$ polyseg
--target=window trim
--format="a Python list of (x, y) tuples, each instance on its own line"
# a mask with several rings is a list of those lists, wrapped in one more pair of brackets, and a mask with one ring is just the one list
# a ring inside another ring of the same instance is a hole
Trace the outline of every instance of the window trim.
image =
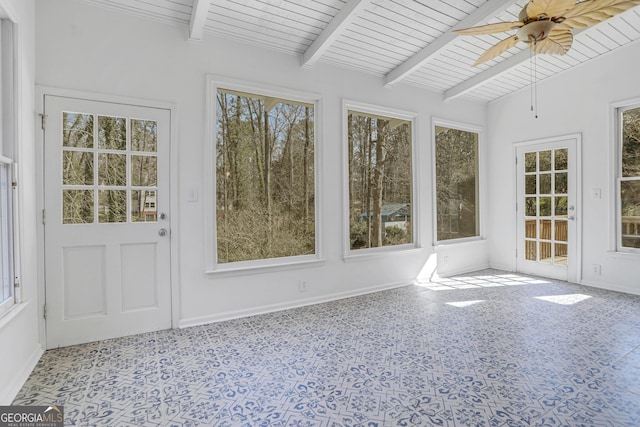
[(611, 148), (612, 152), (611, 159), (612, 157), (611, 191), (611, 209), (610, 211), (614, 221), (610, 221), (610, 252), (635, 257), (640, 255), (640, 248), (622, 247), (622, 201), (620, 196), (621, 184), (623, 180), (622, 173), (622, 135), (623, 131), (621, 118), (624, 111), (640, 108), (640, 98), (633, 98), (610, 104), (611, 111), (610, 116), (612, 140)]
[[(472, 242), (484, 240), (485, 221), (484, 208), (486, 204), (485, 196), (486, 192), (483, 187), (483, 181), (485, 162), (484, 150), (482, 150), (484, 139), (484, 131), (481, 126), (449, 120), (436, 117), (432, 117), (431, 124), (431, 154), (432, 160), (431, 164), (432, 170), (432, 235), (433, 247), (445, 246)], [(478, 156), (477, 181), (476, 186), (478, 194), (477, 195), (477, 215), (480, 217), (476, 220), (478, 229), (476, 236), (464, 237), (454, 239), (438, 240), (437, 192), (436, 159), (436, 135), (435, 126), (445, 127), (470, 132), (475, 132), (478, 136), (477, 148)]]
[[(421, 221), (417, 214), (417, 209), (419, 190), (418, 161), (419, 156), (418, 131), (418, 113), (386, 107), (347, 99), (342, 100), (342, 127), (343, 199), (343, 262), (381, 257), (381, 255), (414, 251), (421, 248), (420, 239)], [(411, 122), (411, 143), (412, 157), (411, 162), (412, 172), (411, 176), (412, 182), (411, 196), (412, 234), (412, 243), (352, 250), (350, 246), (350, 226), (349, 173), (348, 114), (350, 110), (407, 121)]]
[[(15, 256), (16, 242), (15, 237), (16, 233), (15, 226), (15, 220), (16, 216), (15, 207), (15, 188), (12, 184), (15, 180), (15, 165), (11, 159), (0, 155), (0, 165), (7, 166), (8, 177), (6, 198), (8, 203), (6, 215), (8, 216), (4, 219), (0, 213), (0, 229), (5, 227), (4, 221), (8, 229), (7, 243), (7, 259), (1, 259), (0, 262), (7, 263), (8, 273), (11, 277), (9, 279), (11, 283), (11, 296), (4, 301), (0, 301), (0, 318), (13, 308), (17, 302), (17, 289), (15, 285), (17, 282)], [(4, 256), (4, 248), (0, 248), (0, 256)], [(4, 246), (5, 242), (0, 241), (0, 245)], [(2, 230), (0, 230), (0, 235), (3, 235)]]
[(4, 317), (13, 311), (22, 301), (22, 295), (20, 285), (20, 256), (19, 235), (20, 225), (18, 183), (18, 171), (17, 154), (19, 97), (18, 86), (18, 64), (17, 57), (18, 47), (17, 26), (15, 22), (4, 10), (0, 9), (0, 57), (1, 77), (0, 86), (2, 94), (2, 101), (0, 108), (2, 126), (0, 126), (0, 163), (8, 165), (10, 186), (7, 190), (7, 196), (9, 204), (7, 213), (9, 230), (8, 243), (9, 248), (8, 261), (11, 272), (12, 294), (7, 300), (0, 302), (0, 318)]
[[(321, 135), (322, 101), (319, 94), (280, 87), (209, 74), (206, 77), (206, 125), (204, 155), (204, 183), (205, 247), (205, 274), (210, 277), (220, 277), (253, 274), (270, 271), (313, 266), (323, 262), (323, 249), (322, 218), (320, 208), (322, 204), (322, 193), (320, 174), (322, 168)], [(217, 263), (216, 198), (216, 126), (217, 120), (216, 97), (218, 89), (225, 89), (260, 96), (265, 96), (314, 105), (313, 141), (314, 147), (314, 205), (315, 227), (315, 254), (222, 263)]]

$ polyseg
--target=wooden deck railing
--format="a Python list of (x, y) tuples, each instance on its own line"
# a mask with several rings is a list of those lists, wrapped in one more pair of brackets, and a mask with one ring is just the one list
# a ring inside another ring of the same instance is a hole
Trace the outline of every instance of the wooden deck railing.
[[(541, 240), (538, 255), (536, 249), (536, 242), (532, 240), (525, 241), (525, 257), (529, 260), (550, 260), (552, 255), (552, 245), (551, 241), (552, 235), (552, 220), (544, 219), (540, 221), (540, 232), (538, 237), (536, 233), (536, 220), (527, 220), (525, 223), (525, 235), (528, 238), (536, 238), (536, 236)], [(555, 232), (554, 236), (556, 245), (555, 250), (555, 257), (567, 257), (568, 221), (564, 220), (555, 220)], [(545, 239), (549, 242), (544, 242)]]
[[(552, 221), (548, 219), (541, 219), (540, 223), (539, 236), (536, 232), (536, 220), (526, 220), (525, 225), (525, 237), (532, 240), (525, 240), (525, 259), (530, 260), (550, 260), (552, 253), (551, 234), (552, 226), (551, 228)], [(633, 247), (640, 248), (640, 216), (623, 216), (621, 222), (623, 245)], [(566, 243), (568, 239), (568, 221), (564, 220), (555, 220), (555, 257), (566, 257), (568, 247)], [(541, 240), (539, 247), (539, 254), (536, 246), (536, 237)]]
[(630, 237), (640, 237), (640, 216), (623, 216), (621, 221), (622, 227), (622, 232), (623, 236)]

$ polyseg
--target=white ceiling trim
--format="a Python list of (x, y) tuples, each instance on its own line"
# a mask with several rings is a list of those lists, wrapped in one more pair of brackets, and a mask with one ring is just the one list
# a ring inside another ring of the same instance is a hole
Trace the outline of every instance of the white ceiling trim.
[[(381, 83), (388, 87), (400, 82), (438, 92), (446, 100), (463, 98), (481, 101), (492, 101), (529, 85), (532, 81), (528, 48), (523, 43), (478, 68), (470, 65), (480, 54), (499, 40), (500, 36), (457, 37), (452, 30), (491, 22), (517, 20), (519, 12), (529, 0), (76, 0), (116, 11), (164, 23), (180, 24), (185, 40), (199, 42), (206, 32), (298, 56), (302, 67), (309, 67), (319, 61), (380, 76)], [(640, 43), (640, 5), (579, 33), (578, 29), (574, 30), (575, 39), (570, 51), (563, 57), (540, 57), (534, 71), (536, 80), (541, 81), (632, 42)]]
[(302, 59), (302, 67), (310, 67), (325, 53), (338, 37), (340, 37), (353, 21), (373, 0), (348, 0), (347, 2), (334, 18), (329, 23), (313, 42), (306, 50), (303, 54)]
[(209, 9), (210, 5), (210, 0), (194, 0), (190, 19), (189, 28), (189, 35), (188, 40), (198, 42), (202, 40), (202, 38)]
[(458, 24), (444, 33), (435, 40), (409, 59), (388, 73), (385, 77), (385, 86), (389, 87), (403, 79), (417, 70), (455, 39), (457, 35), (453, 33), (453, 29), (460, 29), (474, 26), (498, 14), (516, 2), (516, 0), (489, 0), (465, 18)]

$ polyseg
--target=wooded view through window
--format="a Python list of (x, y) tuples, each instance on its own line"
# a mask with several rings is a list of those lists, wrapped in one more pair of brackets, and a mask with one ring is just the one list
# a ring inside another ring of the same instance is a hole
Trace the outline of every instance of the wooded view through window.
[[(62, 198), (64, 224), (151, 222), (157, 221), (157, 144), (158, 132), (157, 121), (69, 112), (63, 112), (62, 119)], [(151, 201), (154, 207), (149, 209)]]
[(624, 110), (621, 116), (622, 126), (621, 169), (620, 187), (621, 221), (621, 241), (622, 247), (631, 248), (640, 248), (640, 107)]
[(410, 121), (353, 111), (348, 111), (348, 125), (350, 244), (351, 250), (358, 249), (413, 243), (412, 222), (412, 133)]
[(437, 241), (479, 236), (478, 223), (478, 133), (435, 125), (436, 198), (437, 210)]
[(314, 124), (314, 104), (300, 102), (222, 89), (218, 89), (216, 107), (216, 207), (217, 263), (224, 263), (316, 254), (315, 229)]

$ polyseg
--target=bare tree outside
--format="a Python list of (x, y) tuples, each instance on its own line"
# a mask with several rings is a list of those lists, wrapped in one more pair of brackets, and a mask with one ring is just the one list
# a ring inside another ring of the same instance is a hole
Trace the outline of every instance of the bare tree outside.
[(219, 89), (217, 93), (216, 128), (216, 206), (217, 262), (222, 263), (257, 260), (314, 254), (316, 250), (315, 231), (314, 116), (314, 104)]
[(62, 140), (63, 150), (62, 154), (63, 158), (62, 183), (65, 188), (62, 195), (63, 217), (63, 223), (67, 224), (90, 223), (94, 222), (94, 192), (93, 188), (94, 180), (94, 116), (89, 114), (63, 112), (62, 125), (63, 136)]
[(348, 111), (349, 198), (350, 249), (359, 249), (413, 243), (412, 222), (412, 134), (410, 121), (353, 111)]
[(640, 248), (640, 107), (623, 111), (622, 116), (622, 136), (621, 159), (621, 169), (622, 175), (620, 183), (621, 215), (621, 239), (623, 247), (634, 248)]
[(437, 211), (437, 241), (479, 236), (478, 217), (478, 133), (440, 126), (435, 126), (436, 197)]
[(143, 120), (69, 112), (63, 112), (62, 121), (62, 197), (63, 223), (68, 224), (99, 223), (119, 223), (157, 220), (157, 122), (152, 120)]

